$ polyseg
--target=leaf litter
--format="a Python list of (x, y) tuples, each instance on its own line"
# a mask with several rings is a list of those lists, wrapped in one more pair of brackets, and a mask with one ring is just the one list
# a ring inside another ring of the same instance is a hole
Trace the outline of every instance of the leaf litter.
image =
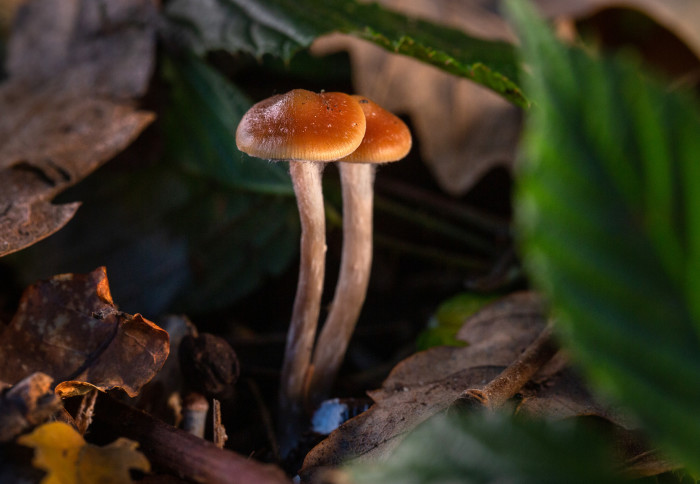
[(94, 388), (105, 391), (119, 387), (132, 397), (161, 369), (169, 353), (169, 338), (167, 332), (138, 314), (133, 316), (119, 311), (112, 301), (105, 268), (99, 268), (91, 273), (83, 275), (65, 274), (32, 285), (24, 292), (17, 312), (11, 322), (0, 332), (0, 361), (13, 363), (0, 366), (0, 381), (13, 384), (35, 372), (44, 372), (57, 381), (56, 392), (63, 397), (82, 394)]
[(51, 0), (26, 2), (18, 10), (7, 50), (6, 68), (10, 77), (0, 86), (0, 194), (0, 257), (22, 249), (50, 235), (65, 225), (74, 215), (79, 206), (78, 202), (55, 205), (50, 202), (57, 194), (81, 180), (130, 144), (154, 118), (153, 113), (137, 110), (133, 101), (145, 93), (153, 68), (155, 48), (154, 3), (150, 0), (130, 0), (122, 2), (94, 1), (66, 2)]
[[(367, 393), (375, 403), (367, 411), (347, 421), (307, 454), (300, 474), (305, 482), (311, 482), (327, 469), (351, 462), (376, 462), (386, 460), (412, 430), (433, 416), (451, 409), (458, 409), (467, 389), (483, 388), (518, 358), (529, 345), (534, 342), (546, 326), (546, 307), (540, 296), (532, 292), (518, 292), (486, 306), (466, 321), (456, 336), (469, 344), (465, 347), (436, 347), (417, 353), (398, 364), (384, 381), (381, 388)], [(566, 357), (559, 352), (539, 370), (511, 401), (514, 412), (547, 419), (566, 419), (578, 417), (598, 417), (617, 429), (618, 446), (632, 469), (635, 457), (644, 460), (644, 464), (655, 473), (673, 468), (668, 462), (649, 454), (636, 433), (634, 420), (592, 396), (577, 373), (569, 365)]]

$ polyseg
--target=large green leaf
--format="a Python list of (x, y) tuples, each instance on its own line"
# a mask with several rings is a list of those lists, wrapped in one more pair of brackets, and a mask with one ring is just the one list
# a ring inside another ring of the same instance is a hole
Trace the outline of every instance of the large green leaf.
[(250, 157), (237, 149), (235, 139), (236, 128), (242, 116), (252, 104), (236, 87), (215, 70), (194, 56), (186, 56), (182, 58), (166, 58), (164, 65), (164, 76), (171, 86), (171, 99), (164, 122), (169, 157), (181, 164), (184, 170), (215, 182), (231, 189), (262, 193), (294, 195), (286, 163), (271, 163)]
[(561, 45), (523, 2), (511, 1), (509, 5), (523, 43), (523, 55), (533, 74), (526, 84), (535, 104), (527, 121), (522, 165), (517, 177), (516, 213), (523, 253), (530, 274), (550, 299), (569, 346), (597, 386), (633, 410), (653, 436), (693, 469), (700, 470), (700, 117), (696, 100), (680, 92), (670, 92), (644, 74), (637, 64), (625, 59), (597, 59)]
[(549, 422), (506, 417), (499, 414), (477, 414), (464, 418), (436, 416), (408, 436), (387, 462), (373, 465), (358, 463), (349, 468), (355, 484), (427, 484), (458, 483), (473, 484), (505, 482), (523, 484), (595, 483), (600, 484), (622, 482), (621, 476), (614, 474), (611, 449), (584, 422)]
[(188, 191), (187, 203), (178, 214), (177, 223), (190, 242), (190, 255), (197, 267), (190, 284), (180, 302), (184, 308), (207, 309), (224, 306), (246, 294), (263, 282), (266, 276), (280, 273), (290, 262), (298, 246), (299, 230), (297, 211), (287, 163), (273, 163), (248, 156), (238, 150), (235, 141), (235, 128), (251, 103), (234, 85), (194, 55), (182, 58), (167, 58), (164, 64), (165, 78), (170, 84), (171, 99), (163, 122), (168, 160), (178, 166)]
[(470, 79), (492, 89), (518, 105), (526, 106), (528, 102), (517, 84), (518, 70), (513, 47), (507, 43), (477, 39), (457, 30), (393, 12), (373, 3), (361, 3), (355, 0), (173, 0), (167, 7), (171, 36), (182, 39), (193, 49), (200, 53), (216, 49), (247, 52), (258, 57), (268, 54), (288, 59), (299, 49), (309, 46), (316, 37), (334, 31), (344, 32), (372, 42), (388, 50), (413, 57), (456, 75)]

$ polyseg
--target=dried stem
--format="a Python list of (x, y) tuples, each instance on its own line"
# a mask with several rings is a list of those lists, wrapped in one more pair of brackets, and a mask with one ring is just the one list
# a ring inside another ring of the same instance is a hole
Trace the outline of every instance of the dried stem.
[(297, 290), (286, 344), (281, 378), (280, 401), (280, 451), (283, 458), (294, 446), (300, 433), (301, 425), (304, 415), (303, 400), (306, 388), (305, 381), (309, 366), (319, 315), (324, 276), (326, 247), (325, 218), (321, 179), (323, 164), (319, 163), (292, 161), (289, 166), (297, 201), (301, 224), (300, 265)]
[(98, 391), (96, 388), (92, 388), (82, 398), (75, 420), (78, 432), (82, 435), (84, 435), (91, 424), (94, 414), (94, 409)]
[(501, 407), (521, 389), (535, 374), (545, 364), (555, 355), (558, 349), (553, 339), (551, 324), (548, 324), (539, 335), (525, 350), (515, 362), (510, 365), (482, 389), (470, 389), (464, 392), (464, 397), (467, 401), (476, 402), (490, 409), (495, 409)]
[(340, 270), (335, 292), (327, 320), (323, 326), (314, 351), (312, 367), (309, 380), (309, 403), (312, 407), (328, 396), (342, 362), (365, 299), (371, 270), (372, 254), (373, 185), (375, 172), (375, 164), (339, 162), (338, 164), (341, 178), (343, 203), (343, 244)]
[(242, 483), (285, 484), (291, 483), (278, 467), (260, 463), (230, 451), (218, 448), (211, 442), (201, 439), (152, 417), (144, 412), (117, 401), (107, 395), (98, 395), (94, 421), (106, 426), (117, 434), (139, 442), (139, 450), (143, 452), (152, 464), (195, 482), (211, 484), (224, 482), (232, 484)]
[(226, 441), (229, 440), (224, 426), (222, 422), (221, 405), (219, 400), (213, 399), (212, 413), (213, 415), (213, 441), (216, 446), (223, 449)]
[(508, 221), (499, 217), (470, 207), (461, 202), (436, 195), (426, 190), (394, 180), (385, 179), (377, 184), (377, 192), (381, 191), (419, 205), (424, 208), (430, 208), (432, 212), (445, 216), (449, 216), (460, 221), (484, 231), (502, 237), (508, 237), (512, 234)]

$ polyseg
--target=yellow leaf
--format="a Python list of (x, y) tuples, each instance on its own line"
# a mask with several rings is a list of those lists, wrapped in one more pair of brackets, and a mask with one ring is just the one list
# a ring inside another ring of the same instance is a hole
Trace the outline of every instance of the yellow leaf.
[(18, 438), (18, 443), (36, 449), (32, 465), (48, 472), (40, 484), (120, 484), (132, 482), (129, 473), (130, 468), (147, 472), (151, 469), (149, 462), (141, 453), (135, 450), (138, 443), (122, 438), (102, 448), (86, 443), (82, 436), (70, 426), (61, 422), (50, 422), (37, 427), (33, 432)]

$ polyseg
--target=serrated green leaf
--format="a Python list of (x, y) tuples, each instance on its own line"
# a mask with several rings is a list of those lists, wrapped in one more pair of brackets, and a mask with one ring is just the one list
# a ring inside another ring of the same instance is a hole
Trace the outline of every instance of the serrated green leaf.
[(500, 414), (477, 414), (464, 418), (438, 416), (431, 419), (408, 436), (387, 462), (374, 465), (358, 463), (352, 465), (349, 470), (355, 484), (429, 484), (456, 483), (473, 484), (505, 482), (523, 484), (598, 483), (619, 483), (623, 479), (613, 473), (612, 450), (584, 423), (570, 421), (548, 422), (506, 417)]
[(469, 79), (492, 89), (517, 105), (527, 106), (528, 102), (518, 85), (518, 69), (512, 45), (502, 42), (488, 41), (469, 36), (461, 31), (404, 15), (384, 8), (374, 3), (363, 3), (353, 0), (175, 0), (170, 2), (166, 10), (170, 25), (171, 36), (179, 38), (198, 53), (219, 49), (235, 52), (242, 51), (258, 57), (268, 54), (288, 59), (301, 48), (308, 47), (316, 37), (335, 31), (346, 33), (372, 42), (388, 50), (415, 58), (455, 75)]
[(530, 275), (548, 295), (570, 348), (596, 384), (635, 412), (652, 435), (692, 469), (700, 469), (700, 271), (700, 112), (696, 100), (680, 92), (669, 92), (659, 83), (652, 80), (632, 61), (621, 59), (595, 59), (577, 50), (564, 48), (523, 2), (508, 2), (523, 44), (523, 56), (532, 74), (526, 85), (536, 105), (527, 121), (522, 164), (517, 177), (516, 210), (522, 249)]

